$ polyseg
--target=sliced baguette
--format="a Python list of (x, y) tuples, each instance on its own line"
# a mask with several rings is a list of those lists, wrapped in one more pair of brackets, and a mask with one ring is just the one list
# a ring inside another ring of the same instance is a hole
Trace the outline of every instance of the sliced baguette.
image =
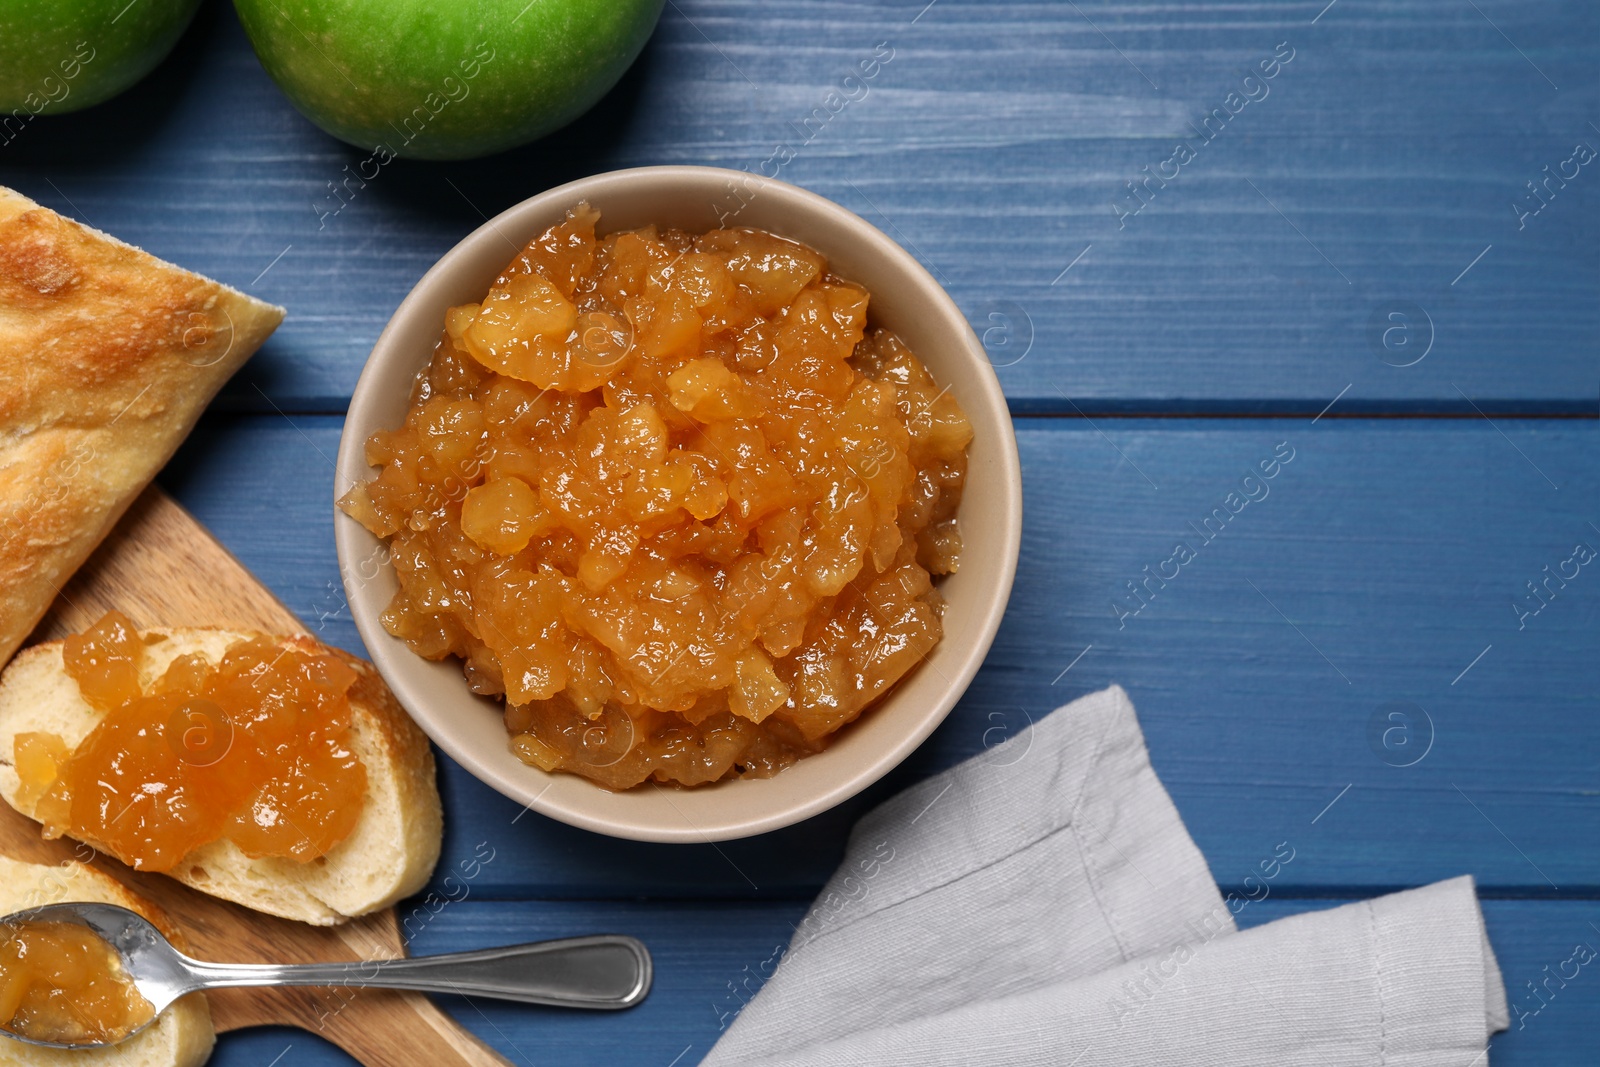
[(21, 645), (63, 586), (182, 442), (212, 397), (281, 322), (285, 311), (159, 259), (0, 187), (0, 664)]
[[(203, 994), (193, 994), (180, 999), (164, 1011), (150, 1027), (118, 1046), (92, 1050), (49, 1049), (0, 1039), (0, 1067), (97, 1067), (114, 1064), (118, 1067), (196, 1067), (210, 1056), (215, 1038), (209, 1008)], [(181, 950), (186, 947), (181, 934), (159, 908), (129, 891), (118, 881), (80, 863), (31, 864), (0, 856), (0, 915), (54, 903), (72, 901), (114, 904), (136, 911), (156, 925)]]
[[(380, 909), (418, 891), (430, 877), (441, 848), (442, 818), (432, 754), (425, 736), (403, 711), (370, 664), (339, 652), (359, 676), (350, 692), (352, 747), (366, 768), (369, 783), (361, 817), (350, 836), (321, 858), (305, 863), (282, 857), (251, 859), (226, 838), (197, 848), (166, 873), (200, 891), (273, 915), (317, 925), (333, 925)], [(0, 677), (0, 797), (29, 818), (36, 816), (17, 801), (20, 782), (12, 762), (16, 734), (29, 731), (53, 732), (74, 748), (103, 717), (82, 698), (77, 684), (64, 670), (61, 641), (32, 646), (16, 656)], [(142, 682), (147, 688), (179, 654), (198, 653), (217, 663), (231, 645), (257, 635), (221, 630), (187, 628), (143, 630), (146, 646)], [(282, 642), (312, 645), (310, 638), (290, 637)]]

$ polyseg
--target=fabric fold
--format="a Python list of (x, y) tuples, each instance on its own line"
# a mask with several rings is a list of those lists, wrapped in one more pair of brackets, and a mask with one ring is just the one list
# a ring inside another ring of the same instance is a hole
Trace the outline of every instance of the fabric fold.
[(1489, 1031), (1505, 1025), (1505, 997), (1469, 877), (1236, 932), (1231, 911), (1152, 768), (1132, 705), (1115, 686), (1065, 706), (1011, 740), (902, 793), (860, 820), (842, 865), (798, 928), (782, 964), (707, 1057), (705, 1064), (988, 1064), (992, 1065), (1259, 1064), (1466, 1066), (1482, 1056)]
[(1194, 935), (1192, 930), (1234, 926), (1207, 867), (1152, 769), (1131, 703), (1119, 687), (1084, 697), (987, 752), (903, 792), (862, 818), (852, 833), (845, 860), (798, 928), (776, 971), (704, 1062), (710, 1065), (740, 1063), (814, 1042), (820, 1033), (852, 1032), (1016, 993), (1106, 969)]

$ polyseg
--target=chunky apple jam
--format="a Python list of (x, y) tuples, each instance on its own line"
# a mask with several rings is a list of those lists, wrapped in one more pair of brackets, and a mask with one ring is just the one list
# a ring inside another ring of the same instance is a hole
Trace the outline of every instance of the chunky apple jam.
[(352, 832), (363, 810), (367, 771), (351, 748), (349, 690), (358, 677), (340, 653), (307, 638), (250, 638), (234, 643), (214, 665), (197, 652), (175, 656), (160, 675), (148, 680), (147, 645), (124, 616), (112, 611), (86, 632), (66, 638), (62, 658), (87, 703), (105, 715), (74, 749), (55, 734), (20, 732), (14, 739), (14, 766), (22, 782), (17, 805), (43, 822), (46, 837), (70, 836), (95, 845), (140, 870), (166, 871), (198, 847), (226, 837), (251, 857), (280, 856), (307, 862), (328, 852)]
[(696, 236), (652, 227), (596, 238), (597, 213), (584, 204), (520, 251), (480, 302), (450, 309), (433, 359), (417, 378), (404, 426), (372, 435), (365, 451), (378, 476), (346, 494), (340, 506), (387, 543), (400, 586), (382, 622), (427, 659), (459, 656), (474, 692), (504, 698), (514, 752), (539, 768), (574, 772), (616, 790), (647, 780), (692, 786), (733, 776), (765, 777), (820, 749), (925, 656), (941, 636), (941, 601), (931, 579), (956, 570), (960, 544), (956, 521), (972, 430), (959, 405), (894, 334), (867, 328), (868, 292), (832, 274), (819, 253), (761, 230), (719, 230)]
[(119, 1040), (152, 1018), (153, 1009), (127, 976), (116, 950), (95, 932), (74, 922), (34, 921), (0, 925), (0, 1028), (30, 1039), (68, 1044)]

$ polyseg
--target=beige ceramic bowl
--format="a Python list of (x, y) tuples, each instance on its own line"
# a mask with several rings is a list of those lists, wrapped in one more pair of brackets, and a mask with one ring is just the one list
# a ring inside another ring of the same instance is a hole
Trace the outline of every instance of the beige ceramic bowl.
[(363, 444), (373, 431), (402, 424), (414, 375), (429, 361), (449, 306), (480, 301), (498, 273), (520, 247), (584, 199), (601, 211), (602, 233), (654, 224), (699, 232), (725, 225), (765, 229), (809, 245), (827, 256), (835, 272), (869, 289), (871, 321), (898, 333), (958, 400), (975, 427), (967, 486), (959, 515), (964, 541), (960, 572), (942, 580), (944, 637), (927, 659), (827, 749), (766, 780), (734, 780), (689, 790), (646, 783), (626, 793), (609, 792), (573, 774), (548, 774), (519, 761), (510, 750), (499, 704), (470, 693), (457, 660), (426, 662), (383, 629), (379, 617), (397, 587), (382, 544), (348, 516), (336, 514), (337, 551), (352, 615), (374, 663), (412, 716), (444, 751), (499, 792), (547, 816), (600, 833), (646, 841), (698, 842), (747, 837), (802, 821), (860, 792), (902, 761), (946, 716), (978, 670), (999, 625), (1012, 586), (1021, 529), (1021, 480), (1016, 445), (1005, 399), (982, 348), (956, 305), (917, 261), (875, 227), (826, 199), (789, 185), (736, 171), (678, 166), (627, 170), (593, 176), (548, 191), (513, 207), (469, 235), (440, 260), (404, 299), (373, 349), (351, 400), (337, 463), (335, 497), (376, 473), (364, 462)]

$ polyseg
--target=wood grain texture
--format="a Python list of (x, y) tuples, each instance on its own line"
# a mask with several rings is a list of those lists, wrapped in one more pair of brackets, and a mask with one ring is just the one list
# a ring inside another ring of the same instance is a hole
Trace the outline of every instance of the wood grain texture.
[[(137, 88), (105, 106), (33, 123), (0, 148), (0, 181), (171, 259), (291, 308), (289, 318), (224, 399), (250, 410), (342, 411), (372, 342), (404, 293), (445, 250), (489, 216), (553, 184), (613, 167), (683, 162), (759, 170), (781, 144), (793, 151), (780, 176), (845, 204), (901, 242), (939, 277), (989, 343), (1016, 411), (1086, 411), (1317, 411), (1343, 390), (1342, 411), (1595, 411), (1600, 182), (1590, 165), (1550, 184), (1536, 216), (1527, 183), (1558, 171), (1580, 141), (1600, 150), (1597, 10), (1587, 2), (1342, 1), (1317, 18), (1326, 0), (1178, 6), (1083, 0), (1081, 4), (903, 0), (767, 4), (754, 0), (688, 0), (670, 5), (640, 62), (595, 111), (571, 129), (485, 163), (392, 163), (369, 181), (349, 177), (366, 154), (327, 138), (296, 113), (258, 66), (228, 4), (209, 3), (172, 60)], [(1258, 95), (1204, 140), (1190, 133), (1236, 91)], [(1262, 89), (1242, 80), (1283, 42), (1295, 55)], [(1368, 331), (1392, 310), (1409, 316), (1386, 349)], [(1161, 166), (1186, 136), (1197, 157), (1175, 169)], [(878, 52), (893, 56), (867, 80), (844, 83)], [(1130, 198), (1148, 169), (1169, 174)]]
[[(289, 319), (224, 396), (210, 418), (162, 479), (322, 639), (359, 651), (333, 558), (331, 488), (338, 418), (370, 346), (407, 288), (481, 218), (559, 182), (611, 168), (674, 162), (757, 168), (783, 143), (796, 151), (780, 176), (837, 200), (887, 231), (940, 278), (986, 341), (1015, 413), (1091, 414), (1093, 420), (1020, 418), (1027, 525), (1016, 593), (988, 665), (942, 730), (872, 795), (788, 831), (713, 849), (614, 842), (522, 812), (441, 757), (448, 839), (437, 879), (399, 917), (418, 952), (611, 929), (646, 938), (659, 965), (654, 995), (636, 1012), (601, 1017), (454, 1000), (447, 1010), (516, 1063), (687, 1066), (699, 1060), (836, 861), (853, 816), (876, 797), (983, 748), (1049, 708), (1115, 680), (1133, 692), (1156, 766), (1222, 885), (1235, 885), (1277, 841), (1293, 841), (1298, 857), (1248, 923), (1464, 872), (1476, 873), (1513, 1003), (1580, 940), (1600, 947), (1600, 744), (1592, 714), (1600, 683), (1600, 574), (1587, 567), (1520, 626), (1510, 606), (1583, 540), (1600, 549), (1596, 423), (1500, 417), (1597, 412), (1597, 172), (1588, 164), (1527, 218), (1512, 207), (1581, 141), (1600, 149), (1600, 10), (1582, 1), (1252, 0), (1229, 5), (888, 0), (675, 0), (637, 66), (580, 126), (485, 163), (394, 164), (337, 200), (332, 189), (365, 154), (327, 139), (293, 110), (261, 71), (225, 0), (211, 0), (169, 63), (116, 102), (32, 125), (0, 149), (0, 181), (167, 257), (290, 307)], [(1589, 1065), (1600, 993), (1588, 973), (1492, 1047), (1495, 1065)], [(1110, 608), (1282, 440), (1297, 458), (1130, 619)], [(1133, 216), (1127, 191), (1283, 41), (1296, 57)], [(226, 1035), (213, 1062), (226, 1067), (352, 1062), (304, 1032), (266, 1027)], [(1433, 744), (1421, 761), (1382, 740), (1388, 705), (1404, 702), (1428, 714)], [(837, 115), (816, 114), (882, 42), (894, 56)], [(1247, 420), (1103, 418), (1100, 413), (1263, 415)], [(1462, 419), (1340, 419), (1341, 414), (1441, 414)]]
[[(140, 627), (192, 625), (291, 633), (303, 629), (294, 615), (161, 489), (152, 486), (136, 502), (73, 580), (39, 628), (41, 636), (52, 637), (84, 628), (114, 606)], [(489, 1067), (505, 1062), (447, 1017), (425, 995), (333, 989), (235, 989), (208, 994), (218, 1032), (261, 1025), (290, 1024), (318, 1033), (372, 1067), (397, 1063), (419, 1056), (435, 1064)], [(196, 957), (227, 962), (308, 962), (320, 960), (392, 958), (406, 953), (399, 922), (392, 908), (336, 928), (320, 928), (263, 915), (205, 895), (163, 876), (135, 872), (108, 857), (95, 855), (94, 865), (160, 905), (186, 934)], [(39, 863), (62, 863), (81, 857), (82, 847), (66, 840), (44, 841), (35, 822), (0, 804), (0, 848), (13, 857)]]
[[(1582, 540), (1600, 551), (1598, 426), (1569, 420), (1299, 420), (1018, 420), (1026, 499), (1022, 556), (1010, 608), (984, 669), (948, 721), (889, 782), (851, 805), (793, 829), (716, 849), (615, 842), (527, 814), (441, 758), (448, 835), (434, 890), (483, 843), (498, 851), (477, 885), (494, 896), (747, 895), (811, 892), (832, 869), (853, 816), (871, 799), (976, 752), (1073, 697), (1116, 681), (1133, 694), (1157, 769), (1218, 873), (1248, 869), (1270, 842), (1316, 834), (1288, 877), (1298, 887), (1391, 887), (1471, 872), (1493, 889), (1568, 896), (1600, 887), (1600, 809), (1593, 771), (1600, 757), (1592, 705), (1599, 688), (1600, 572), (1588, 567), (1520, 630), (1510, 605)], [(267, 417), (207, 420), (163, 479), (329, 642), (360, 650), (343, 598), (332, 543), (331, 466), (340, 419)], [(1435, 746), (1416, 766), (1368, 741), (1368, 724), (1392, 702), (1411, 702), (1431, 716)], [(1282, 441), (1297, 451), (1250, 504), (1207, 544), (1192, 530)], [(1198, 556), (1122, 626), (1110, 606), (1182, 539), (1195, 544)], [(1349, 784), (1351, 790), (1313, 826), (1311, 819)], [(235, 476), (247, 464), (259, 473), (246, 485)]]
[[(414, 941), (419, 952), (485, 946), (506, 938), (543, 938), (601, 929), (628, 933), (648, 941), (661, 968), (649, 1001), (627, 1013), (606, 1017), (569, 1011), (533, 1013), (515, 1006), (449, 997), (440, 1001), (452, 1014), (518, 1064), (557, 1064), (561, 1067), (614, 1067), (618, 1064), (664, 1067), (695, 1064), (770, 973), (809, 902), (796, 900), (759, 902), (517, 902), (469, 898), (444, 908)], [(1525, 984), (1544, 979), (1544, 966), (1554, 971), (1579, 942), (1600, 950), (1600, 908), (1593, 902), (1536, 902), (1489, 899), (1483, 903), (1489, 936), (1504, 974), (1510, 1001), (1526, 1012), (1539, 1006)], [(1600, 982), (1585, 968), (1540, 1011), (1495, 1040), (1489, 1058), (1494, 1067), (1591, 1067), (1593, 1020), (1600, 1012)], [(219, 1047), (213, 1067), (264, 1067), (287, 1046), (293, 1046), (284, 1062), (328, 1064), (347, 1062), (334, 1051), (293, 1034), (267, 1033), (231, 1039)], [(1348, 904), (1349, 898), (1284, 898), (1275, 893), (1241, 912), (1240, 926), (1249, 927), (1304, 911)], [(1240, 889), (1238, 880), (1223, 879), (1225, 888)]]
[(64, 586), (57, 602), (38, 628), (34, 640), (54, 640), (89, 628), (109, 610), (119, 610), (142, 628), (159, 625), (229, 627), (283, 634), (305, 632), (305, 625), (268, 589), (255, 580), (242, 581), (244, 567), (165, 492), (157, 489), (143, 493), (129, 508), (100, 552)]

